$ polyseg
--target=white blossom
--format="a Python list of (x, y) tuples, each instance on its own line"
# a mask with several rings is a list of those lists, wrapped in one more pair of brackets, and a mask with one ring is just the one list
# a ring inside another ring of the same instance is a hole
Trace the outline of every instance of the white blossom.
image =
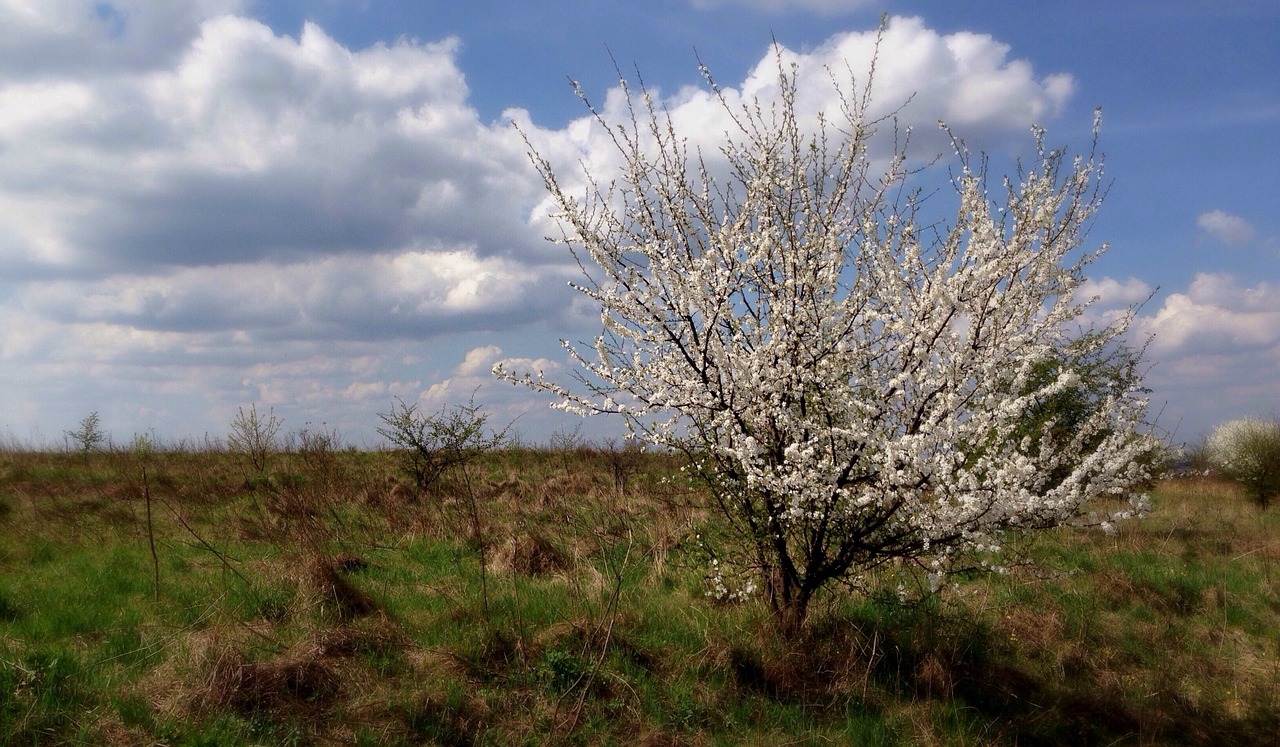
[(1206, 443), (1208, 459), (1218, 469), (1231, 478), (1243, 484), (1250, 492), (1253, 498), (1265, 507), (1275, 495), (1280, 494), (1280, 420), (1263, 420), (1255, 418), (1243, 418), (1222, 423), (1213, 432)]

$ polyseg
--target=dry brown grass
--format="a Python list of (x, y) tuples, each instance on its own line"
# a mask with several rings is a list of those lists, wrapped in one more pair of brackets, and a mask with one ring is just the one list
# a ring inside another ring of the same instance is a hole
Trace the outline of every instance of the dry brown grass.
[(337, 558), (313, 557), (302, 566), (298, 584), (305, 607), (316, 610), (322, 617), (331, 612), (341, 620), (346, 621), (372, 614), (378, 611), (378, 605), (371, 596), (349, 581), (346, 575), (353, 568), (357, 568), (365, 562), (353, 556), (341, 556)]
[[(915, 608), (849, 594), (824, 598), (799, 637), (780, 637), (761, 603), (719, 604), (702, 598), (702, 557), (689, 538), (706, 511), (657, 456), (636, 472), (597, 451), (570, 456), (515, 452), (490, 455), (464, 482), (444, 479), (430, 493), (405, 487), (380, 455), (345, 455), (345, 466), (323, 463), (321, 479), (302, 472), (252, 484), (221, 455), (163, 456), (150, 486), (158, 502), (162, 587), (174, 591), (157, 606), (143, 593), (148, 631), (163, 631), (152, 655), (133, 669), (102, 667), (122, 694), (142, 699), (177, 738), (114, 716), (107, 696), (100, 696), (89, 732), (107, 743), (195, 740), (217, 718), (234, 718), (242, 740), (391, 744), (513, 742), (532, 731), (560, 728), (568, 741), (665, 744), (845, 742), (848, 713), (883, 727), (881, 743), (958, 745), (1069, 744), (1265, 744), (1280, 711), (1280, 642), (1263, 626), (1280, 618), (1280, 513), (1262, 513), (1228, 485), (1197, 479), (1160, 484), (1151, 517), (1121, 525), (1118, 537), (1070, 529), (1049, 533), (1027, 551), (1038, 562), (1004, 577), (962, 581), (961, 592)], [(3, 464), (7, 526), (26, 526), (23, 541), (142, 549), (140, 498), (123, 462), (24, 458)], [(170, 601), (195, 578), (209, 590), (193, 616)], [(73, 648), (104, 657), (95, 646), (119, 631), (97, 630), (71, 638)], [(482, 604), (477, 580), (481, 546), (487, 563), (489, 604)], [(0, 649), (19, 652), (33, 643), (5, 630)], [(472, 497), (482, 510), (479, 538), (467, 509)], [(41, 563), (61, 563), (57, 548)], [(281, 470), (303, 469), (285, 457)]]
[(493, 557), (492, 571), (499, 575), (514, 573), (529, 577), (550, 576), (572, 570), (574, 563), (573, 559), (541, 533), (530, 533), (526, 532), (509, 537), (498, 547)]

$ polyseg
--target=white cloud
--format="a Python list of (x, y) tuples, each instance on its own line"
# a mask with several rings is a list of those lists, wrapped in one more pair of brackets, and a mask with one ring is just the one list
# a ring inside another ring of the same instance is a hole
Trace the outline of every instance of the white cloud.
[(1253, 239), (1256, 234), (1254, 227), (1247, 221), (1241, 217), (1229, 214), (1218, 209), (1200, 214), (1197, 219), (1197, 225), (1203, 230), (1220, 241), (1229, 245), (1236, 246), (1247, 243)]
[[(1027, 144), (1027, 128), (1057, 116), (1074, 91), (1074, 79), (1062, 72), (1038, 78), (1028, 61), (1009, 58), (1010, 47), (987, 35), (965, 32), (943, 35), (927, 27), (921, 18), (892, 17), (879, 41), (871, 119), (899, 111), (900, 124), (917, 126), (914, 136), (924, 150), (946, 142), (935, 125), (941, 119), (956, 127), (958, 135), (978, 144)], [(865, 73), (877, 51), (877, 31), (837, 33), (809, 53), (780, 48), (782, 64), (797, 64), (798, 111), (839, 113), (842, 103), (832, 84), (832, 75), (842, 78), (847, 69), (858, 77), (857, 86), (865, 85)], [(714, 154), (721, 137), (734, 126), (712, 93), (701, 87), (687, 87), (666, 95), (663, 103), (678, 131), (690, 138), (690, 145), (703, 147), (704, 154)], [(616, 164), (608, 135), (597, 128), (590, 117), (583, 117), (562, 130), (550, 131), (533, 127), (526, 114), (515, 109), (509, 113), (553, 162), (586, 153), (588, 168), (603, 169)], [(754, 96), (770, 103), (778, 98), (778, 71), (776, 55), (770, 49), (737, 87), (719, 81), (732, 109)], [(607, 121), (627, 121), (627, 98), (619, 87), (609, 90), (600, 107)]]
[(523, 142), (504, 124), (484, 125), (467, 103), (468, 87), (455, 62), (458, 46), (454, 39), (426, 45), (406, 41), (350, 51), (309, 23), (298, 39), (278, 36), (255, 19), (226, 15), (205, 20), (168, 67), (102, 79), (77, 74), (36, 83), (0, 81), (0, 141), (23, 144), (0, 155), (0, 220), (15, 237), (0, 248), (0, 264), (26, 271), (115, 270), (153, 264), (202, 265), (288, 255), (387, 251), (417, 240), (471, 241), (479, 254), (539, 252), (539, 242), (527, 234), (521, 212), (541, 188), (525, 159)]
[(204, 20), (239, 11), (247, 5), (246, 0), (33, 0), (0, 0), (0, 67), (9, 78), (45, 79), (51, 75), (72, 73), (91, 78), (111, 76), (121, 70), (144, 70), (169, 63)]
[(251, 339), (289, 339), (392, 340), (473, 329), (491, 329), (523, 319), (554, 316), (570, 296), (563, 271), (554, 266), (529, 268), (511, 259), (479, 257), (471, 250), (418, 250), (373, 256), (345, 255), (292, 263), (227, 263), (211, 267), (183, 268), (156, 275), (116, 275), (100, 280), (33, 281), (17, 296), (16, 305), (59, 323), (100, 324), (136, 331), (206, 332), (237, 330)]
[(1267, 416), (1280, 409), (1280, 383), (1275, 372), (1280, 371), (1280, 287), (1264, 282), (1246, 286), (1230, 275), (1199, 273), (1185, 292), (1169, 294), (1159, 309), (1135, 319), (1134, 332), (1136, 338), (1152, 337), (1147, 356), (1155, 364), (1148, 379), (1158, 400), (1168, 399), (1169, 407), (1164, 427), (1170, 428), (1185, 423), (1180, 438), (1193, 438), (1207, 431), (1223, 414)]
[(1220, 352), (1250, 348), (1266, 348), (1280, 344), (1280, 288), (1263, 282), (1251, 287), (1241, 286), (1231, 275), (1199, 273), (1185, 293), (1173, 293), (1166, 298), (1162, 306), (1153, 316), (1144, 318), (1143, 330), (1154, 335), (1153, 350), (1157, 352)]
[[(0, 246), (0, 265), (12, 274), (128, 273), (140, 268), (298, 261), (299, 257), (396, 252), (413, 243), (468, 244), (479, 257), (499, 255), (543, 262), (550, 256), (539, 239), (545, 224), (529, 231), (527, 210), (542, 194), (517, 135), (503, 124), (483, 124), (467, 102), (468, 87), (456, 62), (457, 40), (423, 44), (406, 40), (353, 52), (308, 23), (297, 39), (277, 35), (257, 20), (229, 14), (239, 3), (207, 0), (175, 20), (165, 4), (136, 1), (111, 5), (129, 28), (159, 28), (170, 19), (169, 34), (185, 45), (149, 69), (102, 77), (54, 68), (38, 83), (0, 79), (0, 140), (23, 144), (0, 153), (0, 224), (8, 235)], [(1069, 93), (1069, 80), (1059, 75), (1037, 80), (1026, 62), (1008, 59), (1008, 47), (980, 34), (938, 35), (917, 19), (894, 18), (883, 41), (877, 89), (887, 108), (918, 92), (910, 108), (914, 119), (930, 123), (943, 116), (966, 126), (965, 133), (1010, 132), (1057, 111)], [(847, 58), (855, 71), (870, 60), (875, 34), (839, 34), (809, 54), (785, 53), (802, 63), (801, 94), (804, 105), (836, 109), (825, 68)], [(603, 136), (585, 117), (558, 130), (527, 128), (552, 160), (573, 164), (585, 152), (587, 166), (606, 175), (617, 159)], [(688, 88), (671, 97), (673, 118), (711, 151), (726, 122), (706, 90)], [(60, 0), (56, 8), (73, 20), (68, 27), (55, 13), (7, 0), (9, 15), (32, 16), (25, 26), (65, 35), (98, 33), (103, 22), (90, 3)], [(773, 57), (768, 53), (738, 90), (767, 95), (776, 82)], [(453, 303), (479, 308), (473, 288), (458, 285)], [(624, 100), (616, 89), (606, 99), (608, 114), (618, 115)], [(107, 33), (101, 43), (126, 43)]]
[(1154, 290), (1149, 284), (1132, 276), (1122, 281), (1109, 277), (1088, 279), (1077, 288), (1075, 298), (1078, 302), (1088, 304), (1082, 315), (1077, 321), (1081, 328), (1102, 327), (1116, 323), (1131, 315), (1136, 308), (1151, 298)]
[[(1009, 59), (1010, 47), (987, 35), (965, 32), (943, 35), (927, 27), (921, 18), (892, 17), (879, 39), (877, 30), (837, 33), (811, 51), (768, 50), (737, 86), (720, 81), (722, 94), (731, 112), (757, 97), (767, 106), (779, 100), (778, 63), (796, 65), (796, 99), (802, 126), (816, 131), (819, 111), (838, 117), (844, 103), (832, 84), (833, 75), (842, 80), (846, 70), (858, 77), (855, 83), (860, 91), (873, 58), (877, 60), (868, 122), (892, 115), (901, 127), (913, 126), (911, 155), (926, 162), (951, 149), (951, 142), (936, 124), (945, 120), (972, 150), (1025, 150), (1031, 141), (1029, 128), (1058, 116), (1075, 89), (1074, 79), (1064, 73), (1038, 77), (1027, 60)], [(585, 189), (582, 169), (605, 180), (620, 172), (622, 163), (612, 138), (588, 115), (558, 130), (534, 126), (527, 112), (516, 109), (505, 112), (553, 166), (566, 192)], [(653, 91), (678, 133), (687, 139), (688, 149), (705, 157), (713, 174), (725, 169), (719, 148), (724, 135), (737, 127), (714, 93), (703, 87), (687, 86), (673, 92)], [(629, 120), (627, 92), (616, 86), (608, 91), (598, 106), (606, 122), (621, 123)], [(895, 144), (891, 124), (880, 123), (881, 135), (870, 140), (872, 157), (889, 157)], [(534, 221), (551, 211), (547, 200), (533, 210)], [(632, 89), (633, 105), (643, 108), (638, 92)], [(555, 236), (554, 228), (545, 226), (542, 231)]]
[(1153, 290), (1149, 284), (1131, 276), (1122, 282), (1110, 277), (1087, 280), (1078, 287), (1076, 297), (1085, 300), (1096, 299), (1095, 303), (1102, 307), (1129, 306), (1143, 302), (1151, 296)]
[(455, 373), (462, 376), (488, 375), (494, 365), (499, 359), (502, 353), (501, 348), (495, 345), (487, 345), (475, 348), (467, 352), (462, 363), (455, 369)]
[(778, 13), (794, 11), (810, 11), (825, 15), (835, 15), (865, 9), (873, 4), (868, 0), (692, 0), (692, 7), (699, 9), (711, 9), (729, 6), (740, 5), (756, 10), (772, 13)]
[[(958, 136), (979, 139), (989, 133), (1024, 136), (1028, 127), (1056, 117), (1075, 89), (1072, 77), (1060, 73), (1038, 78), (1028, 61), (1009, 58), (1010, 47), (988, 35), (964, 32), (943, 35), (927, 27), (920, 17), (892, 17), (880, 40), (873, 89), (875, 104), (871, 113), (879, 117), (906, 105), (899, 114), (900, 122), (917, 126), (917, 136), (929, 137), (939, 119), (957, 127)], [(783, 62), (799, 64), (797, 99), (802, 110), (839, 111), (840, 102), (831, 87), (831, 75), (843, 76), (847, 69), (858, 77), (861, 86), (877, 50), (877, 31), (839, 32), (808, 53), (783, 50)], [(770, 95), (777, 91), (777, 67), (773, 54), (766, 54), (740, 88), (746, 95)]]

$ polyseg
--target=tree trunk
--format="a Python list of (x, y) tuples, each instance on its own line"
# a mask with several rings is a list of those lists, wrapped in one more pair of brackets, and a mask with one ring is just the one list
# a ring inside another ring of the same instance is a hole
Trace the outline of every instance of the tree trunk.
[(807, 593), (802, 593), (790, 601), (790, 603), (774, 610), (776, 624), (784, 637), (790, 638), (798, 635), (803, 628), (807, 615), (808, 607), (811, 595)]
[(782, 569), (775, 567), (768, 572), (765, 580), (776, 625), (785, 638), (797, 635), (804, 625), (813, 591), (801, 584), (793, 577)]

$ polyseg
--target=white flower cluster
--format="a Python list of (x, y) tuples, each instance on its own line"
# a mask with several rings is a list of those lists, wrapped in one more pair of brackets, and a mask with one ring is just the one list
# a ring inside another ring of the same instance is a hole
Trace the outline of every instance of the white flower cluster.
[(1222, 423), (1213, 432), (1207, 442), (1208, 456), (1212, 463), (1228, 473), (1252, 473), (1266, 468), (1269, 457), (1274, 458), (1264, 447), (1268, 441), (1280, 442), (1280, 421), (1270, 421), (1253, 418), (1243, 418)]
[(1264, 420), (1253, 418), (1244, 418), (1223, 423), (1214, 430), (1206, 443), (1208, 456), (1211, 463), (1229, 477), (1240, 482), (1265, 506), (1273, 496), (1280, 494), (1280, 420)]
[(710, 562), (710, 569), (706, 578), (707, 588), (704, 595), (719, 602), (730, 604), (746, 601), (754, 596), (757, 590), (756, 582), (749, 580), (739, 582), (731, 581), (726, 579), (718, 559), (713, 558)]

